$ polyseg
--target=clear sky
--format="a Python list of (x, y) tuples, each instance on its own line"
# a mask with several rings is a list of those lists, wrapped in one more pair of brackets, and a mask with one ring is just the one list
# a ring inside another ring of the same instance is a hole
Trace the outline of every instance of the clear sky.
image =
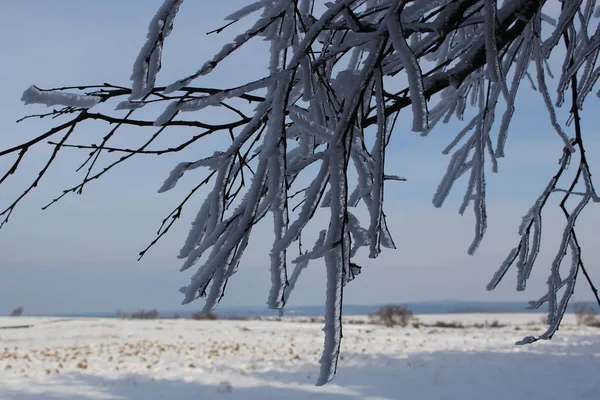
[[(140, 157), (90, 185), (82, 196), (69, 196), (43, 213), (40, 208), (67, 187), (77, 183), (78, 176), (72, 172), (85, 158), (86, 152), (66, 149), (37, 190), (18, 207), (9, 224), (0, 231), (0, 315), (21, 304), (29, 313), (57, 313), (124, 310), (141, 308), (178, 309), (182, 298), (177, 289), (188, 282), (190, 272), (178, 273), (182, 260), (175, 259), (202, 196), (198, 197), (173, 231), (139, 263), (136, 254), (147, 245), (162, 220), (197, 179), (203, 179), (203, 172), (190, 175), (180, 189), (161, 195), (156, 191), (177, 161), (190, 161), (212, 153), (220, 138), (212, 138), (182, 156)], [(458, 184), (443, 209), (434, 209), (430, 200), (450, 158), (440, 154), (460, 125), (440, 126), (426, 138), (409, 131), (410, 115), (405, 114), (388, 150), (386, 172), (407, 177), (407, 182), (388, 185), (385, 210), (398, 250), (386, 250), (376, 261), (360, 257), (364, 273), (346, 289), (345, 302), (355, 304), (416, 301), (442, 299), (481, 300), (535, 300), (545, 292), (548, 263), (552, 260), (563, 222), (555, 209), (545, 215), (545, 242), (527, 293), (515, 292), (515, 271), (511, 271), (496, 291), (486, 292), (485, 286), (510, 249), (517, 244), (517, 229), (523, 216), (555, 171), (562, 144), (548, 123), (547, 113), (536, 93), (523, 88), (499, 174), (488, 174), (489, 230), (475, 257), (465, 253), (475, 231), (470, 210), (463, 218), (457, 214), (464, 187)], [(24, 106), (19, 100), (23, 91), (33, 83), (43, 88), (107, 82), (128, 86), (133, 61), (145, 39), (148, 23), (162, 1), (144, 0), (90, 2), (74, 0), (1, 2), (0, 6), (0, 37), (4, 38), (1, 48), (0, 148), (4, 149), (53, 126), (54, 120), (29, 120), (16, 125), (15, 120), (27, 114), (46, 111), (43, 107)], [(220, 26), (222, 18), (246, 2), (242, 0), (214, 2), (184, 2), (172, 35), (167, 40), (159, 84), (168, 84), (194, 71), (235, 34), (237, 27), (218, 36), (204, 34)], [(268, 261), (269, 223), (261, 223), (237, 275), (230, 282), (223, 305), (263, 306), (266, 301), (270, 282)], [(204, 86), (230, 87), (263, 73), (267, 55), (264, 44), (257, 43), (242, 52), (235, 62), (227, 63), (213, 76), (196, 83)], [(585, 260), (592, 275), (600, 284), (599, 206), (591, 204), (578, 225)], [(324, 299), (325, 272), (322, 263), (313, 263), (300, 281), (291, 300), (296, 305), (320, 304)], [(22, 172), (0, 189), (0, 206), (4, 207), (31, 181), (48, 152), (35, 152)], [(600, 177), (600, 144), (596, 114), (587, 111), (584, 126), (593, 174)], [(107, 127), (90, 123), (79, 129), (73, 142), (82, 143), (107, 133)], [(149, 131), (125, 130), (123, 143), (145, 137)], [(590, 299), (590, 291), (582, 280), (576, 292), (576, 299)], [(598, 98), (590, 96), (587, 109), (598, 109)], [(4, 171), (10, 160), (0, 160), (0, 171)], [(182, 131), (174, 131), (175, 140), (183, 135)], [(191, 303), (190, 309), (200, 308), (201, 304)]]

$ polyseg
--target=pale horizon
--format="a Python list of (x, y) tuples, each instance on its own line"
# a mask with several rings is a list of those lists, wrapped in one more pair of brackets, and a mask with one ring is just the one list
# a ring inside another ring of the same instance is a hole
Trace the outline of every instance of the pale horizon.
[[(177, 161), (188, 161), (174, 156), (157, 159), (140, 157), (88, 186), (82, 196), (69, 195), (46, 211), (39, 210), (64, 189), (79, 182), (73, 171), (86, 156), (86, 151), (63, 149), (59, 161), (37, 189), (14, 211), (9, 223), (0, 230), (0, 316), (21, 305), (26, 313), (47, 314), (146, 309), (182, 310), (180, 287), (188, 283), (190, 272), (178, 273), (182, 261), (176, 258), (196, 209), (190, 206), (172, 231), (139, 263), (136, 256), (154, 237), (155, 230), (192, 183), (204, 177), (204, 171), (187, 178), (182, 188), (161, 195), (156, 192)], [(409, 131), (407, 118), (399, 124), (388, 150), (386, 172), (408, 177), (408, 181), (387, 185), (384, 209), (398, 250), (387, 250), (375, 261), (363, 254), (357, 258), (363, 273), (347, 286), (343, 299), (347, 305), (401, 303), (447, 299), (490, 302), (527, 302), (545, 295), (547, 271), (562, 229), (562, 217), (553, 203), (545, 221), (544, 244), (526, 292), (516, 292), (516, 271), (512, 269), (495, 291), (487, 292), (485, 287), (510, 250), (517, 245), (519, 223), (554, 173), (563, 143), (553, 131), (538, 93), (522, 90), (506, 148), (506, 158), (500, 160), (499, 174), (487, 174), (489, 225), (484, 241), (474, 257), (466, 254), (474, 233), (474, 219), (470, 210), (462, 217), (457, 214), (463, 194), (459, 185), (442, 208), (434, 208), (431, 199), (450, 159), (440, 153), (461, 127), (456, 123), (438, 127), (426, 138)], [(56, 121), (33, 119), (16, 124), (17, 118), (49, 110), (41, 106), (25, 106), (20, 100), (23, 91), (33, 84), (43, 88), (108, 82), (128, 86), (133, 63), (144, 41), (149, 22), (162, 0), (86, 2), (72, 0), (48, 1), (4, 2), (0, 16), (0, 35), (12, 38), (3, 45), (3, 90), (0, 100), (0, 151), (52, 127)], [(166, 42), (163, 68), (158, 84), (168, 84), (186, 75), (211, 56), (237, 32), (235, 27), (218, 36), (204, 34), (222, 25), (221, 20), (245, 1), (215, 2), (201, 13), (199, 3), (185, 2), (172, 35)], [(253, 238), (237, 274), (231, 280), (222, 303), (222, 307), (265, 307), (270, 283), (268, 253), (271, 238), (267, 241)], [(600, 286), (600, 249), (597, 244), (600, 208), (590, 203), (577, 227), (587, 269)], [(323, 304), (325, 296), (323, 263), (310, 264), (291, 297), (289, 307)], [(247, 74), (260, 74), (267, 55), (258, 44), (254, 52), (246, 51), (243, 74), (238, 65), (229, 63), (207, 86), (231, 86), (228, 77), (237, 81)], [(1, 186), (0, 205), (3, 210), (38, 171), (41, 153), (25, 162), (25, 169)], [(587, 134), (587, 145), (593, 175), (600, 176), (600, 135)], [(106, 126), (90, 124), (78, 131), (74, 143), (82, 142), (85, 135), (99, 137), (107, 131)], [(585, 280), (579, 279), (573, 301), (588, 301), (593, 297)], [(269, 224), (260, 223), (256, 235), (273, 235)], [(583, 118), (586, 131), (599, 131), (592, 119)], [(184, 308), (200, 310), (203, 303), (200, 299)], [(591, 99), (586, 113), (593, 113), (598, 100)], [(0, 159), (0, 171), (4, 171), (10, 160)], [(219, 142), (211, 138), (206, 147)]]

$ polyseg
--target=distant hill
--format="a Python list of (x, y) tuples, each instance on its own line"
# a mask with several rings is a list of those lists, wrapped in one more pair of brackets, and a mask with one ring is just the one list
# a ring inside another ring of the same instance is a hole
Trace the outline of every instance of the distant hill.
[[(518, 302), (488, 302), (466, 301), (447, 300), (443, 301), (410, 302), (404, 304), (416, 314), (438, 314), (461, 313), (542, 313), (548, 311), (545, 305), (536, 310), (527, 310), (528, 303)], [(278, 311), (260, 307), (223, 307), (216, 310), (216, 314), (225, 317), (260, 317), (279, 316)], [(284, 316), (322, 316), (324, 312), (324, 306), (297, 306), (284, 309)], [(353, 305), (349, 304), (344, 306), (343, 315), (367, 315), (378, 310), (383, 304), (367, 305)], [(116, 312), (96, 312), (94, 313), (78, 313), (43, 315), (46, 316), (75, 317), (114, 317)], [(182, 310), (158, 310), (161, 317), (170, 317), (176, 313), (183, 318), (195, 313), (198, 309), (189, 308)], [(588, 304), (600, 312), (599, 308), (593, 303)]]

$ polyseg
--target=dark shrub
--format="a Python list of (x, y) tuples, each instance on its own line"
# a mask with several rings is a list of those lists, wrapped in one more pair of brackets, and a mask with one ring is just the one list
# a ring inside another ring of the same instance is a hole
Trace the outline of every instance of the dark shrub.
[(190, 316), (189, 318), (193, 320), (214, 320), (218, 319), (218, 316), (215, 314), (210, 312), (208, 313), (195, 313), (191, 315)]
[(600, 325), (600, 321), (597, 320), (597, 314), (596, 310), (586, 303), (576, 303), (572, 306), (576, 317), (576, 321), (577, 325), (584, 326), (596, 326)]
[(410, 321), (413, 317), (413, 312), (404, 305), (387, 305), (382, 307), (376, 312), (370, 315), (371, 322), (377, 324), (381, 324), (387, 327), (392, 327), (396, 325), (400, 325), (402, 327), (406, 327)]
[(24, 311), (23, 307), (19, 306), (13, 310), (12, 311), (10, 315), (12, 317), (18, 317), (22, 315)]
[(148, 320), (157, 319), (159, 315), (158, 311), (156, 309), (152, 310), (148, 310), (150, 311), (143, 310), (139, 310), (136, 312), (130, 313), (132, 314), (128, 317), (131, 319), (137, 319)]

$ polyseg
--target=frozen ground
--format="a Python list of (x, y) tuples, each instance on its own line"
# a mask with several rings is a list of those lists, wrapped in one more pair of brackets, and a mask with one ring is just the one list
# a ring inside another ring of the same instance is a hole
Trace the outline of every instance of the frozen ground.
[(32, 325), (27, 328), (0, 329), (0, 399), (29, 400), (56, 399), (73, 400), (96, 399), (174, 400), (229, 399), (358, 399), (373, 400), (396, 399), (505, 399), (550, 400), (600, 399), (600, 329), (576, 327), (570, 318), (551, 342), (541, 342), (526, 346), (513, 346), (514, 342), (526, 334), (540, 333), (542, 328), (539, 316), (514, 314), (480, 315), (430, 315), (419, 317), (422, 322), (457, 321), (467, 325), (496, 319), (507, 326), (500, 328), (441, 329), (428, 327), (412, 328), (388, 328), (370, 325), (345, 325), (343, 347), (338, 374), (334, 381), (325, 387), (314, 387), (323, 338), (320, 323), (261, 321), (199, 321), (177, 320), (135, 321), (108, 319), (0, 318), (0, 328)]

